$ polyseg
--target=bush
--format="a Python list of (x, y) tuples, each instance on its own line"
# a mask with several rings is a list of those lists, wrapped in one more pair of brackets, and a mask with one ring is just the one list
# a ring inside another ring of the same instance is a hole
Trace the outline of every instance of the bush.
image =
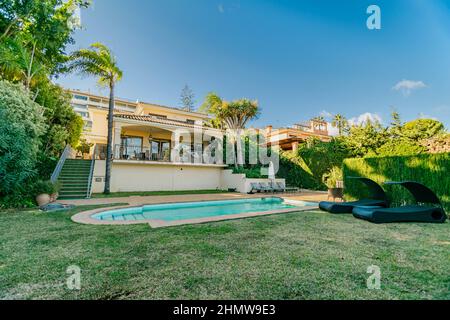
[(33, 191), (33, 195), (36, 196), (42, 194), (47, 194), (51, 195), (59, 191), (59, 184), (55, 183), (55, 184), (50, 181), (46, 181), (40, 180), (33, 185), (32, 189)]
[(286, 179), (288, 184), (294, 186), (314, 190), (326, 190), (327, 188), (323, 181), (323, 176), (327, 173), (334, 167), (341, 167), (344, 159), (350, 155), (350, 151), (346, 147), (341, 138), (335, 138), (330, 142), (324, 142), (316, 140), (311, 140), (300, 146), (297, 154), (290, 152), (282, 152), (280, 155), (280, 169), (278, 176)]
[(261, 167), (259, 166), (254, 166), (256, 167), (248, 168), (243, 167), (233, 168), (233, 173), (236, 174), (245, 174), (246, 178), (252, 179), (267, 178), (267, 176), (265, 176), (261, 175)]
[(330, 189), (338, 187), (337, 186), (337, 182), (339, 181), (343, 181), (343, 173), (341, 167), (335, 166), (328, 172), (323, 175), (323, 181), (326, 186)]
[(42, 114), (42, 108), (31, 100), (28, 94), (21, 86), (12, 84), (6, 81), (0, 81), (0, 202), (11, 203), (13, 199), (19, 199), (27, 194), (29, 182), (36, 174), (36, 168), (37, 156), (40, 146), (40, 138), (46, 128)]
[[(450, 164), (450, 153), (443, 153), (441, 154), (426, 154), (414, 156), (381, 157), (358, 159), (348, 159), (344, 161), (344, 177), (345, 175), (346, 196), (352, 199), (362, 198), (367, 196), (365, 189), (361, 187), (360, 183), (347, 178), (350, 176), (360, 176), (367, 177), (381, 184), (387, 181), (416, 181), (421, 183), (428, 187), (436, 193), (441, 200), (447, 210), (450, 210), (450, 176), (449, 172)], [(393, 204), (397, 206), (406, 203), (413, 203), (413, 199), (408, 191), (399, 186), (384, 186), (387, 191)]]

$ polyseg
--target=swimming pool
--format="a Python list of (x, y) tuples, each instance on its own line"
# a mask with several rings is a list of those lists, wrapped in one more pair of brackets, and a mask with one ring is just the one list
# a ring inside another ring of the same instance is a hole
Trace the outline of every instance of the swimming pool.
[(91, 217), (96, 220), (106, 222), (152, 222), (156, 226), (160, 226), (182, 224), (181, 222), (193, 223), (198, 222), (216, 221), (238, 217), (242, 217), (276, 213), (293, 212), (302, 209), (317, 207), (317, 204), (300, 201), (286, 201), (280, 198), (271, 197), (269, 198), (245, 199), (235, 200), (192, 202), (166, 204), (148, 205), (140, 207), (125, 208), (110, 210), (93, 214)]

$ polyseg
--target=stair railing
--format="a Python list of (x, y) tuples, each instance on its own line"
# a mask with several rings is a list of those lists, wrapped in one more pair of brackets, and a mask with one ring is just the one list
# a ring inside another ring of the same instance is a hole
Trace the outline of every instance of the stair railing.
[(96, 144), (94, 147), (91, 164), (89, 177), (88, 182), (88, 186), (86, 198), (89, 199), (92, 197), (93, 187), (92, 189), (93, 181), (93, 177), (95, 165), (95, 162), (97, 154), (98, 147)]
[(52, 183), (56, 183), (61, 173), (63, 167), (65, 163), (69, 156), (71, 156), (72, 152), (72, 149), (70, 145), (68, 143), (65, 148), (61, 156), (53, 173), (50, 179)]

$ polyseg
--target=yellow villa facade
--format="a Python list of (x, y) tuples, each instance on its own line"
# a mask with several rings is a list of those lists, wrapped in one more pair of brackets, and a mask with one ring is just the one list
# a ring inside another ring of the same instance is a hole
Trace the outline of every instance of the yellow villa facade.
[[(190, 190), (220, 190), (235, 189), (241, 192), (249, 192), (251, 181), (240, 175), (233, 175), (223, 162), (223, 157), (215, 153), (221, 151), (220, 143), (215, 143), (222, 139), (223, 131), (202, 126), (211, 119), (206, 114), (148, 103), (117, 98), (115, 104), (113, 127), (113, 157), (111, 177), (111, 192), (167, 191)], [(92, 145), (90, 158), (94, 156), (95, 162), (92, 177), (92, 193), (103, 193), (106, 160), (108, 98), (71, 89), (73, 110), (83, 117), (85, 124), (82, 138)], [(207, 158), (208, 152), (216, 155)], [(182, 142), (182, 151), (179, 145), (177, 141)]]
[[(169, 161), (167, 155), (171, 148), (172, 135), (174, 131), (182, 129), (192, 132), (195, 127), (202, 128), (203, 123), (209, 120), (208, 115), (154, 104), (117, 98), (115, 102), (114, 123), (114, 156), (128, 157), (133, 158), (135, 153), (147, 153), (147, 157), (141, 160), (155, 160)], [(85, 123), (83, 137), (89, 143), (97, 147), (97, 155), (100, 159), (104, 159), (106, 151), (107, 135), (107, 121), (109, 98), (78, 91), (71, 90), (72, 98), (71, 104), (74, 109), (83, 119)]]

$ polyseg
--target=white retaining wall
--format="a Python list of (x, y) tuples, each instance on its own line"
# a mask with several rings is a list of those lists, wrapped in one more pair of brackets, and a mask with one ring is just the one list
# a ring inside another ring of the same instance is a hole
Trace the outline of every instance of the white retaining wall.
[[(235, 189), (239, 192), (244, 193), (248, 193), (251, 189), (251, 183), (258, 182), (264, 182), (268, 183), (270, 179), (246, 179), (244, 174), (232, 174), (232, 170), (226, 170), (221, 166), (197, 165), (184, 165), (168, 163), (143, 163), (145, 162), (114, 161), (112, 166), (111, 185), (111, 192), (132, 192), (155, 191), (209, 190), (222, 190)], [(96, 160), (95, 164), (93, 180), (93, 193), (102, 193), (104, 189), (105, 161)], [(285, 179), (276, 179), (276, 181), (285, 184)]]

